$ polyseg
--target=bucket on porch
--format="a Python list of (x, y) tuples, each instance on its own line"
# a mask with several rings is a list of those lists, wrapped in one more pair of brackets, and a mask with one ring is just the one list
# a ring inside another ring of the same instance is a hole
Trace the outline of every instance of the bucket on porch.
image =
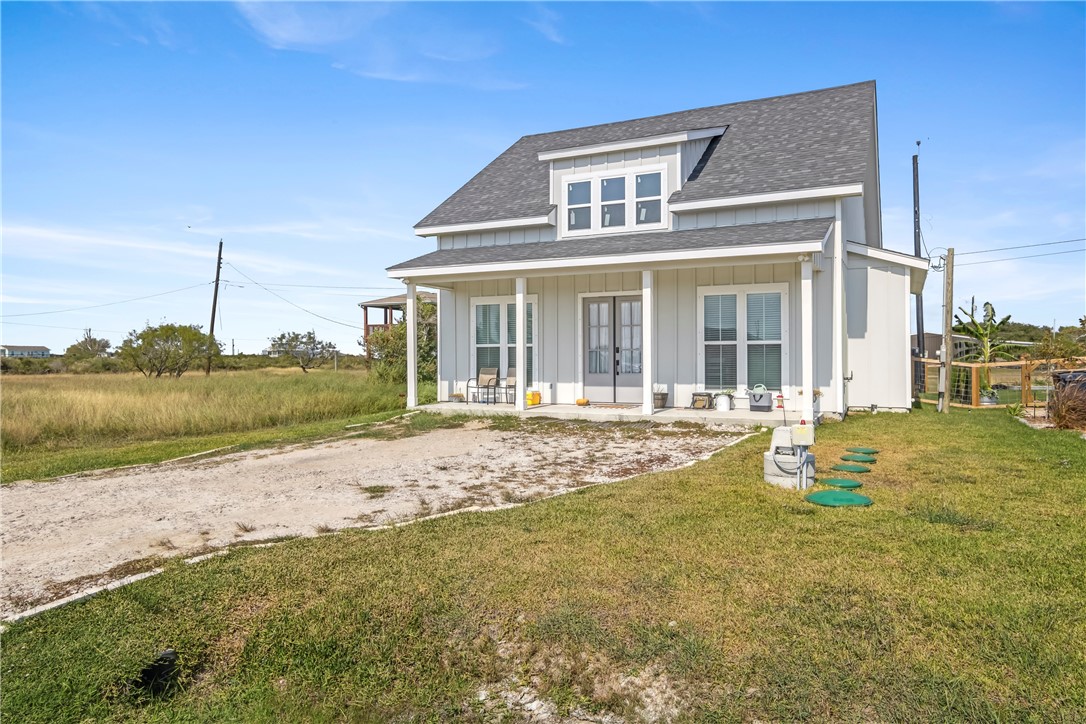
[(748, 390), (749, 400), (749, 409), (752, 411), (771, 412), (773, 408), (773, 398), (765, 386), (761, 384), (757, 384), (753, 389)]
[(660, 408), (666, 408), (669, 394), (668, 392), (654, 392), (653, 395), (654, 407), (659, 409)]
[(541, 393), (538, 391), (527, 391), (526, 394), (526, 404), (529, 406), (539, 405), (541, 402)]

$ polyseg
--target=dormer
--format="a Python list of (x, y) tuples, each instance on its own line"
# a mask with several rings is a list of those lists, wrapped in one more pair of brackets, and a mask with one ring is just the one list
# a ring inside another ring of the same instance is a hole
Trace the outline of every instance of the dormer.
[(559, 239), (607, 234), (665, 230), (671, 227), (668, 198), (686, 182), (712, 140), (724, 134), (727, 126), (695, 129), (672, 133), (540, 151), (537, 156), (539, 161), (549, 163), (550, 200), (556, 209), (557, 235)]

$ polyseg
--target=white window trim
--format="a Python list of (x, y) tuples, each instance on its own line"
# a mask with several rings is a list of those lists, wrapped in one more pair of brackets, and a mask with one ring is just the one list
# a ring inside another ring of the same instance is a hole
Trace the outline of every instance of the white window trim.
[[(560, 178), (558, 220), (558, 238), (565, 238), (668, 229), (669, 225), (668, 199), (672, 182), (666, 163), (653, 164), (567, 175)], [(653, 224), (636, 224), (635, 218), (636, 202), (636, 175), (661, 173), (661, 221)], [(603, 227), (600, 222), (600, 213), (602, 205), (601, 181), (606, 178), (616, 178), (621, 176), (630, 180), (626, 183), (627, 194), (625, 198), (627, 225), (619, 227)], [(588, 229), (568, 230), (568, 184), (590, 180), (592, 189), (590, 209), (591, 224)]]
[(747, 358), (746, 349), (749, 342), (746, 338), (746, 317), (747, 295), (751, 293), (779, 292), (781, 296), (781, 394), (787, 399), (791, 399), (790, 365), (789, 285), (784, 283), (716, 286), (702, 286), (697, 289), (697, 322), (696, 381), (698, 390), (705, 390), (704, 297), (710, 295), (736, 294), (737, 332), (737, 374), (736, 397), (746, 398), (747, 386)]
[[(504, 379), (512, 361), (514, 367), (516, 361), (509, 358), (508, 326), (508, 304), (516, 304), (516, 295), (503, 296), (470, 297), (469, 340), (470, 357), (469, 362), (469, 377), (474, 377), (476, 368), (476, 306), (480, 305), (499, 304), (499, 348), (500, 360), (499, 379)], [(530, 390), (540, 390), (540, 369), (539, 365), (540, 353), (539, 320), (540, 308), (538, 302), (538, 295), (525, 295), (525, 303), (533, 305), (532, 336), (533, 342), (531, 346), (532, 365), (536, 378), (531, 386), (525, 386)]]

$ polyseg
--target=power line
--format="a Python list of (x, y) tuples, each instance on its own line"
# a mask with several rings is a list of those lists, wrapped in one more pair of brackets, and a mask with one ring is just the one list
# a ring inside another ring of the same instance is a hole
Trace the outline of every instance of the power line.
[(977, 251), (963, 252), (956, 253), (957, 256), (977, 254), (982, 254), (995, 252), (1009, 250), (1047, 246), (1071, 243), (1086, 241), (1086, 238), (1078, 238), (1058, 241), (1030, 244), (1004, 247)]
[(263, 285), (250, 277), (230, 262), (224, 262), (251, 282), (274, 296), (296, 308), (308, 314), (342, 326), (361, 330), (363, 327), (342, 322), (311, 311), (295, 303)]
[(390, 290), (397, 291), (402, 291), (403, 287), (375, 287), (353, 286), (317, 285), (296, 284), (276, 283), (267, 286), (282, 287), (309, 288), (322, 289), (347, 289), (369, 291), (386, 291)]
[(58, 310), (30, 313), (8, 314), (0, 315), (0, 317), (14, 317), (37, 316), (87, 310), (139, 301), (176, 293), (193, 289), (210, 284), (212, 282), (207, 282), (182, 288), (136, 298), (95, 305)]
[(1021, 256), (1006, 258), (973, 262), (962, 264), (957, 264), (958, 267), (1009, 261), (1022, 259), (1026, 259), (1059, 255), (1086, 252), (1086, 248), (1066, 251), (1032, 255)]
[[(37, 328), (45, 328), (69, 330), (82, 331), (88, 328), (84, 327), (76, 328), (64, 326), (49, 325), (25, 323), (19, 322), (11, 322), (10, 321), (2, 323), (5, 325), (12, 325), (25, 326)], [(121, 334), (125, 334), (126, 332), (119, 330), (115, 330), (95, 329), (96, 332), (114, 333)]]

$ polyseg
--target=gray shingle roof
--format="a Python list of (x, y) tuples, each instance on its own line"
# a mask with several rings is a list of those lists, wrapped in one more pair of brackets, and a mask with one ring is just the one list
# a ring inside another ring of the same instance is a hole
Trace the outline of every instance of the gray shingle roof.
[(669, 251), (679, 251), (815, 241), (822, 242), (833, 221), (826, 219), (804, 219), (800, 220), (676, 231), (649, 232), (580, 238), (568, 240), (439, 250), (387, 268), (389, 272), (409, 272), (413, 269), (561, 259), (570, 259), (573, 266), (578, 258), (625, 255)]
[(868, 82), (809, 92), (684, 111), (652, 117), (522, 137), (415, 226), (419, 227), (504, 220), (546, 215), (553, 207), (549, 200), (549, 163), (538, 161), (539, 152), (714, 127), (728, 127), (726, 132), (703, 159), (704, 165), (684, 187), (669, 198), (671, 202), (688, 201), (856, 183), (864, 181), (875, 108), (875, 82)]

